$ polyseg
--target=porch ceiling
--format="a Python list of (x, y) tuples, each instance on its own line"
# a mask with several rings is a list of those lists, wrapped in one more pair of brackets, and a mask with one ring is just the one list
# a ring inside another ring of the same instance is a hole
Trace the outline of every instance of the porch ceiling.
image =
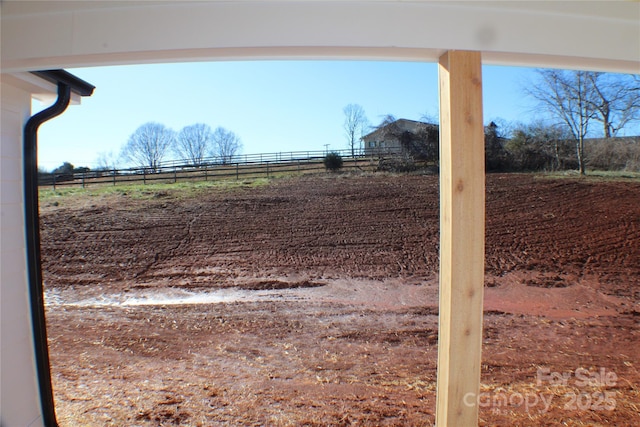
[(54, 68), (143, 63), (208, 60), (251, 59), (362, 59), (436, 61), (447, 50), (481, 50), (484, 64), (492, 64), (574, 68), (640, 73), (640, 3), (627, 1), (408, 1), (272, 0), (198, 1), (80, 1), (30, 1), (4, 0), (1, 7), (1, 68), (5, 72)]

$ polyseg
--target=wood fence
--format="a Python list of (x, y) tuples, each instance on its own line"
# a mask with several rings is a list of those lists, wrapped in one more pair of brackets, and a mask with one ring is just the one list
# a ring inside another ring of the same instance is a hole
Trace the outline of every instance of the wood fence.
[[(227, 179), (251, 179), (263, 177), (267, 178), (291, 174), (302, 174), (323, 171), (325, 168), (323, 162), (326, 152), (315, 151), (259, 154), (238, 156), (224, 161), (218, 158), (212, 158), (204, 159), (197, 164), (180, 161), (166, 162), (155, 168), (146, 167), (108, 170), (92, 170), (71, 174), (48, 174), (40, 176), (39, 183), (41, 187), (51, 186), (54, 190), (59, 187), (77, 186), (84, 187), (99, 185), (119, 185), (137, 183), (175, 183), (179, 181), (203, 181)], [(343, 169), (350, 169), (373, 170), (377, 167), (378, 157), (370, 154), (366, 156), (357, 154), (351, 157), (351, 151), (345, 150), (337, 151), (343, 158)]]

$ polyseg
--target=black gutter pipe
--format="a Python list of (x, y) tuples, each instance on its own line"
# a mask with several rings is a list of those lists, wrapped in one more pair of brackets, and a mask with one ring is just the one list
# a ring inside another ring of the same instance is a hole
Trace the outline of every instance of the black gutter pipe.
[(80, 79), (67, 71), (60, 69), (54, 70), (34, 71), (31, 73), (57, 85), (57, 84), (64, 83), (69, 85), (72, 91), (82, 96), (91, 96), (95, 87), (87, 82)]
[(37, 146), (37, 132), (40, 125), (64, 112), (70, 103), (72, 91), (83, 96), (88, 96), (92, 94), (94, 87), (63, 70), (53, 70), (32, 73), (51, 81), (61, 76), (61, 80), (56, 80), (58, 88), (58, 97), (55, 103), (46, 109), (32, 116), (25, 124), (23, 138), (23, 163), (26, 239), (28, 284), (31, 310), (31, 316), (35, 353), (35, 358), (43, 422), (46, 427), (57, 427), (50, 368), (44, 302), (41, 262), (41, 253), (39, 219), (38, 183)]

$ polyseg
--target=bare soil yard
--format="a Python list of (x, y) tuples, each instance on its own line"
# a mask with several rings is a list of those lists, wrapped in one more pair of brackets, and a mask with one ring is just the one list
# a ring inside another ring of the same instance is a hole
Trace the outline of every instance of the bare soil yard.
[[(44, 198), (41, 203), (43, 261), (52, 370), (58, 417), (61, 425), (130, 426), (182, 425), (187, 426), (425, 426), (434, 424), (438, 309), (438, 177), (350, 174), (279, 179), (262, 186), (200, 187), (189, 190), (148, 187), (141, 193), (126, 190)], [(481, 394), (468, 404), (479, 404), (481, 425), (549, 426), (553, 425), (640, 426), (640, 182), (541, 178), (533, 175), (488, 175), (487, 182), (485, 312)]]

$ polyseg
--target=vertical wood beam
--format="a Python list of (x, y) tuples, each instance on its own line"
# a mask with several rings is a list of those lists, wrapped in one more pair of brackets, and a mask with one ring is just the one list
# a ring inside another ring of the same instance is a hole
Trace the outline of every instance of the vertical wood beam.
[(485, 200), (484, 139), (482, 92), (481, 57), (480, 52), (460, 51), (449, 51), (441, 56), (439, 62), (440, 118), (440, 260), (438, 361), (437, 376), (436, 426), (472, 426), (478, 424), (478, 411), (477, 400), (480, 382), (483, 306)]

